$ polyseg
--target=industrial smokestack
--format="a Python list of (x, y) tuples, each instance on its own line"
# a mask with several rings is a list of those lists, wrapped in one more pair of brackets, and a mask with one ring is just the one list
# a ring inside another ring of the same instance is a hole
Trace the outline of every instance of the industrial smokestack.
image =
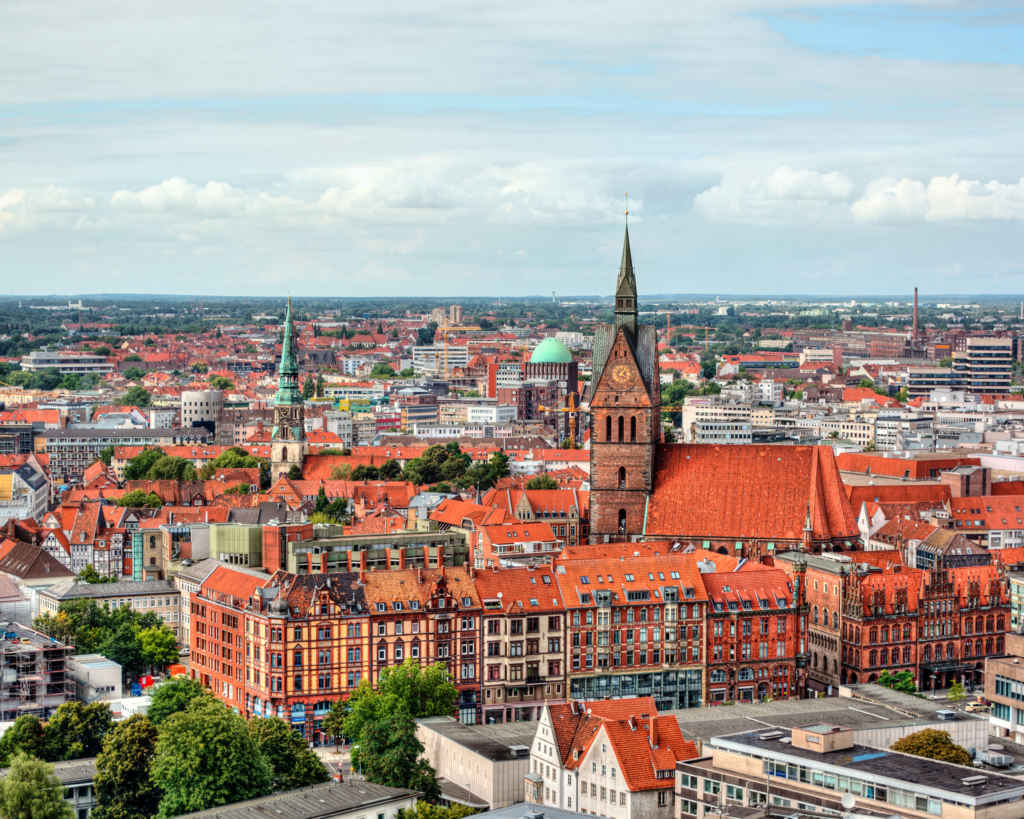
[(912, 339), (915, 346), (918, 342), (918, 288), (915, 286), (914, 293), (913, 322), (912, 329)]

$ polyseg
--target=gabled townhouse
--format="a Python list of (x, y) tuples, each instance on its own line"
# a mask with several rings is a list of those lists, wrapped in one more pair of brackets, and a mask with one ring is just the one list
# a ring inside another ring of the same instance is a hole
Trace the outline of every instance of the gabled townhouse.
[(531, 751), (531, 772), (526, 778), (527, 802), (616, 819), (668, 819), (673, 816), (674, 769), (677, 762), (695, 758), (698, 753), (694, 743), (685, 741), (674, 717), (658, 715), (654, 700), (648, 696), (619, 700), (588, 702), (570, 702), (544, 707)]
[(544, 704), (556, 704), (564, 701), (566, 696), (565, 643), (565, 610), (560, 589), (551, 567), (520, 569), (501, 569), (495, 568), (477, 571), (475, 584), (482, 603), (482, 655), (481, 659), (482, 723), (487, 724), (534, 721), (539, 719)]

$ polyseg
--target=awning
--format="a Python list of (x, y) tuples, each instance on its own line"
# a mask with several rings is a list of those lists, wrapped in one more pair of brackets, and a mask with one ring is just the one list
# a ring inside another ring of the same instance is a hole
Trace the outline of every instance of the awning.
[[(941, 673), (974, 670), (975, 666), (972, 664), (967, 664), (957, 660), (948, 660), (940, 662), (920, 662), (920, 668), (929, 672), (938, 674)], [(926, 682), (926, 678), (922, 677), (922, 682)]]

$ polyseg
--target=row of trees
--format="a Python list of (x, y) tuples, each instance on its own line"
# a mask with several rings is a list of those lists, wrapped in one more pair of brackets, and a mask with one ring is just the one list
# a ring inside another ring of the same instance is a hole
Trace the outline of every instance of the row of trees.
[(92, 814), (95, 819), (164, 819), (327, 781), (329, 772), (292, 727), (279, 718), (246, 720), (219, 702), (197, 681), (179, 677), (156, 687), (147, 716), (135, 715), (115, 726), (107, 705), (70, 703), (59, 708), (44, 729), (34, 717), (20, 717), (0, 741), (0, 755), (12, 768), (0, 788), (0, 815), (13, 819), (74, 819), (61, 787), (46, 762), (97, 756), (95, 784), (97, 805)]
[(55, 616), (48, 612), (34, 619), (33, 624), (36, 629), (66, 644), (75, 646), (78, 654), (99, 653), (121, 665), (125, 680), (137, 677), (148, 668), (163, 667), (178, 660), (177, 638), (155, 612), (141, 612), (133, 608), (121, 607), (112, 610), (98, 605), (94, 600), (79, 600), (62, 601)]
[[(399, 479), (450, 491), (451, 487), (465, 488), (479, 486), (482, 491), (493, 487), (498, 480), (509, 475), (509, 460), (507, 455), (500, 451), (495, 452), (487, 464), (474, 464), (470, 456), (463, 452), (457, 441), (442, 445), (434, 445), (425, 450), (420, 457), (410, 460), (403, 469), (395, 459), (389, 459), (379, 467), (363, 463), (353, 468), (347, 464), (335, 466), (330, 475), (331, 480), (380, 480), (395, 481)], [(289, 470), (288, 478), (301, 479), (301, 471), (297, 466)]]
[[(184, 481), (211, 480), (219, 469), (259, 469), (261, 487), (270, 488), (269, 463), (266, 459), (257, 457), (240, 447), (231, 447), (199, 469), (188, 459), (168, 455), (159, 447), (145, 449), (129, 461), (124, 471), (124, 480), (169, 480)], [(120, 506), (158, 506), (143, 493), (140, 499), (137, 491), (124, 496), (138, 502), (121, 502)], [(113, 453), (111, 449), (100, 453), (100, 459), (109, 465)]]

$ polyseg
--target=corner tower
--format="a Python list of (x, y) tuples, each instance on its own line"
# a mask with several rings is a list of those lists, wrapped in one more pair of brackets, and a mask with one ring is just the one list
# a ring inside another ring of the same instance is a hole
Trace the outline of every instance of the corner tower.
[(304, 401), (299, 385), (299, 369), (290, 297), (288, 299), (277, 393), (274, 399), (274, 424), (271, 441), (271, 477), (274, 481), (294, 465), (302, 467), (306, 451), (306, 440), (304, 428)]
[(638, 321), (636, 284), (627, 227), (616, 287), (614, 323), (598, 326), (595, 333), (593, 387), (590, 405), (591, 461), (591, 543), (628, 540), (642, 534), (647, 500), (652, 489), (656, 448), (661, 441), (660, 396), (656, 329), (654, 325), (641, 325)]

